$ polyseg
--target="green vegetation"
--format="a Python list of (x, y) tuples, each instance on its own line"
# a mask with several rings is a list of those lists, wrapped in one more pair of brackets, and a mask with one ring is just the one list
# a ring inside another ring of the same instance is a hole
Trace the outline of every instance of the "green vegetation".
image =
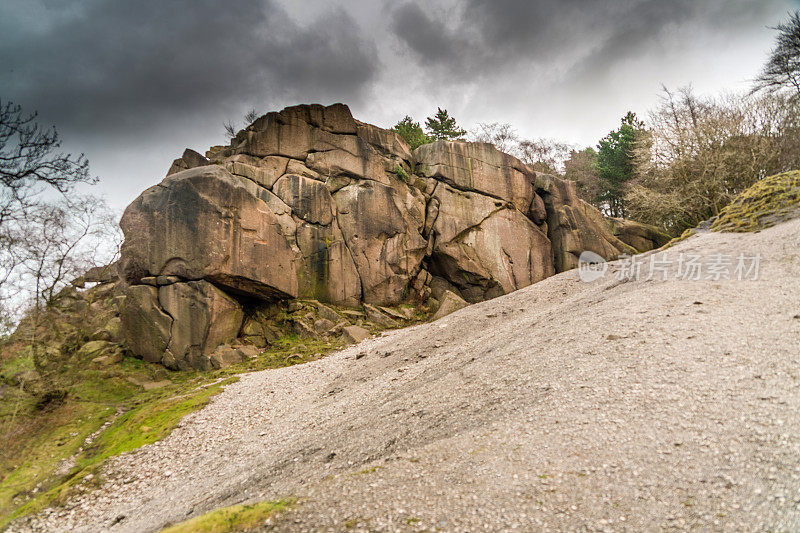
[(274, 501), (261, 502), (253, 504), (242, 504), (216, 510), (173, 526), (163, 529), (161, 533), (218, 533), (250, 530), (263, 525), (266, 519), (281, 511), (285, 510), (294, 504), (294, 500), (280, 500)]
[(722, 210), (712, 226), (712, 230), (717, 231), (744, 232), (753, 232), (769, 227), (794, 216), (800, 216), (800, 171), (792, 171), (762, 179), (741, 194)]
[(391, 129), (397, 133), (407, 142), (413, 150), (424, 144), (430, 143), (436, 140), (454, 140), (463, 138), (467, 132), (458, 126), (454, 117), (450, 116), (447, 111), (437, 107), (437, 113), (426, 119), (426, 128), (427, 132), (423, 130), (419, 122), (414, 121), (412, 117), (407, 115)]
[(683, 241), (696, 234), (696, 231), (693, 227), (684, 231), (680, 236), (673, 238), (666, 244), (662, 247), (662, 251), (664, 249), (670, 248), (678, 243)]
[(598, 172), (597, 161), (597, 153), (592, 147), (587, 147), (581, 150), (572, 149), (569, 154), (568, 158), (564, 161), (564, 177), (576, 183), (576, 189), (580, 198), (602, 211), (604, 208), (601, 198), (602, 194)]
[(70, 349), (68, 356), (59, 356), (60, 366), (49, 369), (50, 379), (58, 388), (43, 388), (34, 364), (31, 346), (25, 342), (8, 340), (2, 343), (3, 358), (0, 362), (0, 427), (5, 445), (0, 464), (0, 527), (19, 516), (36, 511), (49, 504), (61, 502), (79, 485), (99, 482), (98, 468), (107, 458), (159, 440), (168, 435), (184, 415), (201, 407), (226, 384), (236, 380), (235, 375), (241, 372), (288, 366), (312, 360), (340, 346), (340, 342), (318, 338), (302, 339), (295, 334), (288, 334), (276, 340), (257, 357), (227, 368), (210, 372), (170, 372), (161, 366), (146, 363), (136, 358), (120, 356), (121, 360), (110, 363), (93, 362), (93, 355)]
[(458, 126), (455, 118), (449, 115), (447, 111), (437, 107), (437, 113), (431, 117), (428, 117), (425, 124), (428, 136), (435, 140), (454, 140), (463, 138), (467, 132)]
[[(101, 325), (118, 321), (112, 291), (104, 284), (85, 291), (65, 290), (54, 302), (44, 328), (23, 320), (16, 333), (0, 341), (0, 428), (5, 445), (0, 461), (0, 528), (15, 518), (38, 511), (48, 505), (61, 503), (77, 491), (88, 490), (103, 481), (100, 466), (108, 458), (157, 441), (167, 436), (185, 415), (203, 406), (241, 373), (289, 366), (314, 360), (342, 347), (342, 342), (335, 337), (299, 335), (292, 330), (297, 320), (307, 320), (319, 304), (312, 300), (296, 300), (291, 308), (255, 310), (253, 317), (263, 321), (272, 333), (266, 346), (240, 363), (216, 370), (171, 372), (162, 366), (124, 355), (120, 343), (103, 341), (103, 356), (84, 348), (98, 332), (111, 335)], [(375, 333), (383, 329), (373, 323), (363, 323), (363, 313), (355, 310), (337, 309), (352, 322), (361, 323)], [(41, 353), (49, 353), (45, 366), (34, 364), (35, 350), (29, 338), (35, 330)], [(419, 312), (407, 320), (412, 323), (427, 318)]]
[(128, 357), (110, 366), (97, 365), (89, 361), (74, 361), (64, 366), (59, 377), (64, 393), (57, 401), (45, 401), (30, 388), (31, 380), (28, 376), (33, 366), (29, 348), (5, 344), (4, 355), (13, 354), (0, 362), (0, 374), (5, 383), (16, 383), (15, 387), (7, 387), (0, 396), (0, 420), (5, 446), (0, 465), (0, 528), (12, 519), (37, 510), (51, 503), (60, 503), (79, 484), (87, 482), (98, 483), (98, 467), (107, 458), (159, 440), (168, 434), (184, 415), (201, 407), (226, 384), (236, 380), (221, 371), (210, 373), (170, 373), (162, 367)]
[(355, 476), (360, 475), (364, 475), (368, 474), (373, 473), (380, 469), (381, 468), (380, 464), (372, 467), (366, 468), (362, 470), (351, 474), (351, 475)]
[(286, 367), (315, 360), (330, 352), (343, 347), (340, 341), (316, 337), (308, 338), (303, 338), (295, 334), (290, 334), (274, 342), (270, 347), (263, 350), (261, 354), (257, 357), (219, 371), (220, 374), (232, 375), (247, 371), (254, 371)]
[(719, 97), (697, 97), (688, 87), (675, 92), (665, 90), (661, 104), (649, 114), (648, 127), (636, 149), (636, 177), (627, 187), (625, 209), (627, 214), (638, 221), (654, 225), (674, 236), (720, 214), (721, 210), (743, 192), (762, 178), (800, 168), (800, 137), (797, 133), (800, 122), (800, 102), (791, 102), (781, 95), (769, 95), (757, 98), (738, 95)]
[(411, 179), (407, 172), (400, 166), (399, 165), (395, 167), (394, 171), (397, 177), (401, 180), (406, 183), (410, 183)]
[(365, 519), (361, 517), (353, 517), (344, 522), (343, 524), (346, 529), (351, 529), (362, 523), (366, 525), (369, 521), (369, 519)]
[[(106, 368), (96, 368), (88, 361), (64, 368), (60, 381), (70, 384), (62, 402), (42, 405), (39, 397), (25, 391), (25, 383), (6, 390), (0, 397), (0, 424), (6, 444), (0, 465), (0, 528), (16, 517), (36, 511), (51, 503), (60, 503), (91, 475), (92, 483), (98, 483), (98, 468), (107, 458), (159, 440), (167, 436), (185, 415), (202, 407), (227, 384), (234, 382), (239, 373), (294, 365), (316, 359), (342, 345), (338, 341), (319, 338), (301, 338), (294, 333), (275, 341), (258, 356), (227, 368), (209, 372), (170, 372), (159, 365), (152, 365), (130, 356)], [(0, 367), (0, 374), (6, 380), (17, 379), (33, 368), (30, 356), (23, 351), (16, 356), (5, 359)], [(88, 437), (102, 428), (87, 447), (84, 443)], [(64, 471), (57, 472), (65, 460), (72, 465)]]
[(430, 143), (433, 139), (426, 135), (419, 123), (414, 121), (411, 117), (407, 115), (391, 129), (397, 133), (409, 144), (412, 150), (413, 150), (424, 144)]
[(637, 138), (644, 129), (644, 123), (638, 119), (633, 112), (628, 112), (621, 120), (621, 124), (619, 128), (611, 132), (599, 141), (596, 160), (600, 189), (598, 193), (598, 201), (607, 206), (608, 214), (613, 217), (625, 217), (625, 185), (634, 177), (634, 149)]

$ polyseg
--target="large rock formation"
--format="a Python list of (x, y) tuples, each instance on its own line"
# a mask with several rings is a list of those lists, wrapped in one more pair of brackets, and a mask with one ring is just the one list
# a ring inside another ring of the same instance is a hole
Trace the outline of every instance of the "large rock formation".
[(507, 293), (575, 266), (579, 253), (588, 249), (609, 259), (655, 246), (658, 240), (651, 230), (627, 221), (608, 221), (596, 209), (577, 198), (573, 184), (532, 170), (519, 160), (485, 143), (435, 141), (413, 151), (396, 133), (354, 120), (346, 106), (300, 105), (264, 115), (236, 135), (229, 146), (214, 147), (204, 156), (189, 150), (173, 163), (166, 179), (146, 191), (127, 208), (121, 223), (125, 238), (119, 272), (130, 286), (121, 317), (130, 349), (147, 360), (161, 362), (173, 368), (205, 368), (216, 346), (240, 334), (244, 310), (258, 303), (293, 298), (307, 298), (344, 306), (391, 305), (447, 295), (473, 303)]

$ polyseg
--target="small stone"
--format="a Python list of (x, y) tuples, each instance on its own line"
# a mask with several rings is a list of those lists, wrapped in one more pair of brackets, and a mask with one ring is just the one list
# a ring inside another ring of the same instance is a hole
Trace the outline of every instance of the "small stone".
[(449, 290), (445, 290), (442, 296), (441, 304), (439, 305), (438, 309), (432, 318), (434, 321), (470, 305), (465, 300)]
[(369, 331), (359, 326), (349, 326), (344, 328), (343, 329), (342, 338), (346, 343), (351, 344), (355, 344), (360, 342), (370, 337), (371, 335)]
[(222, 344), (216, 348), (210, 357), (210, 362), (213, 367), (218, 369), (227, 367), (227, 366), (241, 362), (244, 358), (242, 352), (226, 344)]
[(368, 320), (382, 327), (391, 328), (399, 326), (398, 322), (385, 314), (377, 308), (368, 304), (364, 304), (363, 306)]
[(327, 333), (331, 330), (335, 328), (336, 324), (332, 321), (328, 319), (324, 318), (318, 318), (314, 323), (314, 329), (318, 334), (322, 335)]

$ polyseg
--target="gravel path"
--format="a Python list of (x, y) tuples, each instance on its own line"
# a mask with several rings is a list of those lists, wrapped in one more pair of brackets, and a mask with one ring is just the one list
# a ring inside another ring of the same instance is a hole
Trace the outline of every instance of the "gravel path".
[(800, 219), (754, 234), (701, 234), (669, 250), (668, 254), (761, 254), (759, 281), (618, 281), (612, 275), (583, 284), (573, 270), (504, 297), (475, 305), (433, 323), (395, 331), (309, 364), (245, 375), (201, 411), (188, 416), (166, 440), (109, 461), (109, 482), (97, 490), (15, 526), (13, 530), (150, 531), (219, 507), (242, 502), (296, 496), (303, 503), (264, 527), (281, 531), (360, 530), (654, 530), (669, 529), (798, 531), (800, 523)]

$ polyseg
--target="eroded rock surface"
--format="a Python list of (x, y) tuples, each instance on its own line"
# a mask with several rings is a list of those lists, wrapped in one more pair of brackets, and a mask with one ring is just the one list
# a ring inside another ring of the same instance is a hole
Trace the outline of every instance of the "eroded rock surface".
[(127, 208), (120, 223), (126, 238), (122, 251), (121, 267), (123, 276), (129, 284), (137, 284), (146, 276), (172, 275), (187, 280), (204, 279), (234, 292), (265, 298), (297, 297), (297, 263), (289, 241), (282, 235), (279, 220), (264, 200), (268, 192), (249, 180), (231, 174), (222, 167), (214, 165), (200, 167), (176, 173), (146, 191)]
[[(189, 149), (171, 166), (167, 179), (142, 193), (126, 210), (121, 223), (126, 238), (118, 268), (130, 288), (121, 321), (132, 351), (146, 359), (177, 367), (205, 367), (223, 337), (261, 338), (250, 331), (234, 331), (233, 324), (255, 304), (303, 297), (341, 306), (418, 304), (445, 292), (472, 303), (503, 295), (575, 266), (581, 252), (588, 249), (608, 259), (664, 244), (657, 230), (625, 221), (608, 221), (594, 208), (578, 198), (572, 183), (536, 172), (522, 162), (486, 143), (437, 141), (412, 150), (397, 133), (356, 121), (345, 104), (325, 105), (298, 105), (262, 116), (236, 135), (229, 145), (213, 147), (203, 156)], [(307, 324), (302, 334), (331, 330), (331, 323)]]
[(209, 355), (222, 343), (236, 338), (242, 325), (243, 311), (238, 302), (210, 283), (202, 280), (175, 283), (158, 287), (143, 285), (134, 285), (128, 288), (121, 316), (125, 335), (131, 350), (149, 362), (156, 362), (173, 369), (185, 369), (192, 368), (207, 369), (211, 366)]

